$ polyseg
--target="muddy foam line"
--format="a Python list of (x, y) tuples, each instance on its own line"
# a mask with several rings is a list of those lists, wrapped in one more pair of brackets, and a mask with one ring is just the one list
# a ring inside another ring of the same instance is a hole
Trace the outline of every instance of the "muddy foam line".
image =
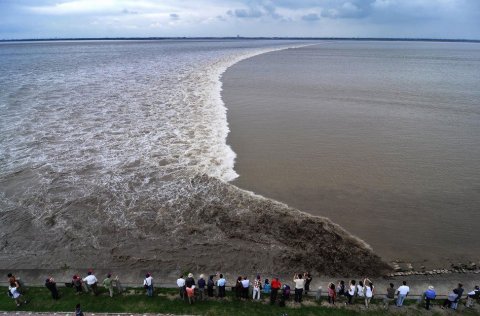
[[(222, 86), (221, 78), (223, 74), (228, 68), (241, 61), (249, 58), (263, 54), (282, 50), (298, 48), (316, 44), (306, 44), (304, 45), (291, 45), (283, 47), (276, 47), (261, 49), (245, 53), (236, 54), (222, 58), (216, 62), (198, 71), (193, 73), (187, 82), (194, 82), (200, 80), (205, 82), (201, 85), (206, 87), (206, 89), (199, 89), (191, 93), (186, 93), (186, 97), (185, 101), (191, 104), (195, 104), (195, 108), (201, 108), (204, 118), (196, 120), (199, 122), (207, 123), (214, 128), (210, 136), (215, 138), (214, 146), (203, 146), (210, 149), (205, 161), (214, 162), (207, 168), (198, 170), (200, 174), (204, 173), (210, 176), (218, 178), (225, 181), (231, 181), (239, 176), (234, 169), (236, 154), (227, 143), (227, 136), (230, 131), (228, 126), (227, 115), (227, 108), (221, 96)], [(203, 127), (199, 126), (195, 130), (201, 131)]]

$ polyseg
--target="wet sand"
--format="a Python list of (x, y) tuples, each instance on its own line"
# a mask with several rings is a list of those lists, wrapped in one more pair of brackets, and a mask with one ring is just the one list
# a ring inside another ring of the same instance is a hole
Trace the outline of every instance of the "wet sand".
[[(459, 83), (449, 96), (446, 91), (453, 83), (430, 67), (428, 59), (442, 62), (442, 56), (428, 56), (446, 48), (412, 43), (378, 44), (337, 42), (265, 54), (240, 62), (227, 70), (223, 77), (223, 98), (227, 107), (230, 132), (228, 141), (237, 155), (235, 169), (240, 176), (233, 184), (312, 214), (328, 217), (371, 245), (373, 250), (388, 260), (412, 262), (414, 266), (445, 267), (451, 263), (479, 261), (480, 248), (478, 226), (480, 219), (480, 164), (478, 160), (480, 156), (480, 109), (475, 105), (480, 95), (474, 90), (479, 77), (465, 69), (462, 50), (452, 66), (455, 71), (465, 71), (472, 76)], [(423, 71), (430, 71), (432, 79), (421, 79)]]

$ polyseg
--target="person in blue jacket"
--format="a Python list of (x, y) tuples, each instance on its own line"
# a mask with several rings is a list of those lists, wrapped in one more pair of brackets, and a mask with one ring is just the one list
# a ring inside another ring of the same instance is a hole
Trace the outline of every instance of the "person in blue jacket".
[(425, 304), (426, 304), (425, 306), (426, 310), (429, 310), (431, 301), (435, 299), (436, 297), (436, 293), (433, 286), (429, 286), (427, 290), (424, 292)]

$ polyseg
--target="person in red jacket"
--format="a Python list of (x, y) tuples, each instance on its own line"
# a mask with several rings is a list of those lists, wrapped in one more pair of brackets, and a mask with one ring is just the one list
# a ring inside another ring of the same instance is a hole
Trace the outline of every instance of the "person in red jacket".
[(281, 287), (281, 283), (278, 278), (273, 278), (272, 282), (271, 283), (271, 291), (270, 302), (272, 305), (275, 304), (277, 298), (278, 292), (278, 291)]

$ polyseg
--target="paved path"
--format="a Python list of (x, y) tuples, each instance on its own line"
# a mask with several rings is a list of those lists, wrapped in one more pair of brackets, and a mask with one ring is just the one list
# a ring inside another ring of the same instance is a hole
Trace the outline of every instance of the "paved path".
[[(31, 312), (27, 311), (11, 312), (4, 312), (0, 311), (0, 316), (75, 316), (75, 312)], [(194, 316), (190, 315), (158, 314), (143, 314), (121, 313), (88, 313), (84, 312), (84, 316)]]

